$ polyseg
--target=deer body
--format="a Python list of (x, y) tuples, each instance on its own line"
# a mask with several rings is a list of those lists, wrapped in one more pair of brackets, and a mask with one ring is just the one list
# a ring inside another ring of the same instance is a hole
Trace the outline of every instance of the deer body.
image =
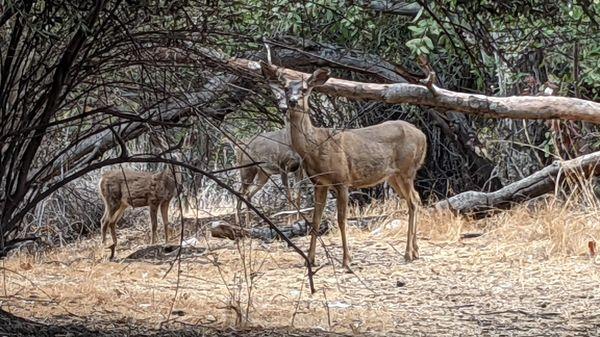
[[(258, 165), (245, 167), (240, 169), (242, 185), (241, 193), (250, 201), (253, 195), (257, 193), (267, 182), (270, 176), (276, 174), (280, 174), (282, 182), (285, 188), (289, 200), (291, 200), (291, 194), (288, 181), (288, 174), (295, 172), (297, 180), (300, 180), (301, 170), (301, 157), (290, 147), (290, 133), (288, 127), (275, 131), (261, 134), (252, 139), (244, 148), (237, 151), (237, 162), (239, 166), (260, 162)], [(238, 200), (236, 209), (239, 214), (241, 207), (241, 201)]]
[(425, 158), (427, 142), (424, 134), (412, 124), (402, 121), (391, 121), (369, 127), (339, 131), (329, 128), (317, 128), (312, 125), (309, 115), (309, 96), (313, 87), (324, 84), (330, 76), (328, 71), (319, 68), (309, 79), (290, 80), (278, 73), (277, 68), (263, 63), (261, 65), (264, 75), (271, 80), (277, 79), (283, 85), (290, 121), (290, 134), (292, 148), (303, 158), (303, 166), (314, 185), (315, 193), (315, 210), (313, 216), (313, 228), (308, 256), (310, 263), (315, 264), (316, 239), (326, 201), (328, 189), (335, 188), (337, 196), (338, 223), (342, 237), (343, 253), (343, 266), (349, 268), (350, 259), (345, 228), (349, 188), (356, 188), (372, 186), (387, 180), (397, 193), (406, 199), (409, 207), (409, 222), (405, 258), (408, 262), (418, 258), (418, 248), (416, 240), (416, 212), (421, 200), (413, 185), (415, 177)]
[(99, 189), (105, 206), (105, 210), (101, 222), (102, 245), (104, 245), (108, 228), (110, 228), (113, 243), (110, 247), (111, 251), (110, 260), (114, 257), (117, 242), (116, 231), (116, 225), (123, 215), (125, 210), (129, 207), (135, 208), (148, 206), (150, 210), (151, 230), (151, 243), (155, 244), (157, 233), (157, 214), (160, 207), (165, 233), (165, 243), (168, 243), (168, 210), (170, 201), (177, 194), (177, 182), (170, 169), (156, 173), (135, 171), (127, 169), (104, 172), (100, 180)]

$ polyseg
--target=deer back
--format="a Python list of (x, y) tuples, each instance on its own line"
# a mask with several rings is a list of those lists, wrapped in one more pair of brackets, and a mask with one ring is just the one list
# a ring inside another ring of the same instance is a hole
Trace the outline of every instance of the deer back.
[(175, 194), (176, 190), (176, 182), (172, 175), (169, 171), (164, 171), (157, 173), (144, 172), (124, 169), (106, 172), (102, 176), (100, 184), (100, 189), (102, 196), (106, 202), (112, 205), (122, 203), (134, 207), (141, 207), (160, 204), (161, 202), (170, 200)]
[(260, 166), (266, 171), (272, 174), (283, 172), (291, 172), (295, 171), (300, 167), (301, 159), (299, 155), (291, 148), (290, 144), (289, 129), (285, 128), (276, 131), (268, 132), (259, 135), (249, 142), (244, 151), (239, 151), (240, 164), (246, 164), (254, 162), (264, 162)]

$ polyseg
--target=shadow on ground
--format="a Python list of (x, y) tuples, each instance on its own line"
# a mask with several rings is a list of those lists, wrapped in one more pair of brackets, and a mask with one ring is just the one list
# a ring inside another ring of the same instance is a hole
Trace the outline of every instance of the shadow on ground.
[(43, 324), (19, 317), (0, 309), (0, 336), (34, 336), (38, 337), (63, 336), (98, 337), (134, 336), (153, 337), (194, 337), (198, 336), (207, 337), (223, 337), (227, 336), (254, 337), (262, 336), (277, 337), (283, 337), (287, 336), (302, 337), (316, 336), (323, 337), (340, 337), (348, 335), (327, 332), (319, 330), (301, 330), (289, 328), (267, 329), (256, 328), (240, 330), (227, 329), (222, 330), (211, 327), (199, 326), (191, 326), (186, 328), (153, 330), (139, 326), (133, 326), (127, 322), (94, 322), (94, 326), (103, 326), (95, 329), (87, 327), (85, 323), (79, 323), (60, 322)]

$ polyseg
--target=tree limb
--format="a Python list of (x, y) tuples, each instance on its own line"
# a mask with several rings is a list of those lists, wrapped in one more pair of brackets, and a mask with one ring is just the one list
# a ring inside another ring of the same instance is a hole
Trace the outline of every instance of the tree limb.
[(564, 178), (574, 176), (580, 178), (586, 178), (592, 175), (600, 174), (600, 151), (569, 160), (560, 162), (556, 161), (551, 165), (544, 168), (523, 179), (508, 185), (496, 191), (487, 193), (483, 192), (473, 191), (464, 192), (452, 197), (434, 204), (433, 208), (439, 210), (450, 210), (458, 214), (473, 213), (485, 213), (496, 210), (509, 208), (516, 203), (528, 200), (554, 191), (557, 184), (561, 182)]
[[(556, 119), (577, 120), (600, 123), (600, 103), (574, 98), (561, 97), (523, 96), (497, 97), (457, 92), (435, 87), (436, 96), (425, 86), (403, 83), (389, 84), (367, 83), (334, 78), (330, 78), (323, 86), (318, 87), (314, 90), (327, 94), (355, 99), (374, 100), (392, 104), (406, 103), (425, 106), (436, 107), (494, 118), (535, 119)], [(228, 61), (230, 66), (251, 71), (260, 77), (260, 66), (257, 62), (235, 58)], [(275, 67), (289, 78), (308, 78), (309, 74), (302, 72), (280, 67)]]

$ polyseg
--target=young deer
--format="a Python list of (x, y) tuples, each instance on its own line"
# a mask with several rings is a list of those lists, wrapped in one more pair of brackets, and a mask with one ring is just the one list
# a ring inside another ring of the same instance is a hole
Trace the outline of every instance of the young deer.
[(309, 97), (312, 89), (325, 83), (329, 78), (329, 70), (318, 69), (307, 79), (290, 79), (274, 66), (261, 62), (263, 74), (272, 84), (276, 82), (280, 84), (279, 90), (284, 90), (289, 113), (291, 142), (292, 148), (303, 158), (303, 166), (314, 185), (315, 207), (308, 259), (312, 265), (315, 261), (316, 236), (318, 232), (329, 188), (334, 188), (337, 193), (338, 222), (342, 238), (343, 254), (343, 266), (348, 269), (351, 260), (346, 239), (346, 218), (349, 188), (359, 188), (372, 186), (387, 180), (396, 192), (407, 200), (409, 211), (409, 223), (405, 256), (405, 260), (410, 261), (419, 258), (416, 237), (417, 208), (420, 204), (420, 198), (413, 185), (416, 174), (425, 159), (427, 142), (424, 134), (414, 126), (404, 121), (389, 121), (378, 125), (357, 129), (351, 129), (342, 131), (329, 128), (317, 128), (311, 123), (309, 115)]
[(159, 173), (143, 172), (126, 169), (109, 171), (103, 174), (100, 180), (99, 187), (100, 193), (105, 205), (105, 210), (101, 222), (102, 245), (105, 244), (107, 230), (110, 226), (112, 240), (110, 260), (113, 259), (117, 243), (116, 230), (116, 224), (122, 217), (125, 210), (130, 206), (134, 208), (150, 206), (151, 232), (151, 243), (155, 244), (157, 233), (157, 212), (160, 207), (165, 233), (165, 243), (168, 243), (168, 210), (170, 201), (177, 194), (177, 184), (181, 182), (181, 173), (176, 173), (174, 178), (171, 168), (167, 168)]
[[(263, 162), (258, 165), (245, 167), (240, 169), (241, 181), (242, 183), (241, 192), (248, 201), (266, 184), (270, 176), (276, 174), (280, 174), (282, 182), (286, 190), (288, 200), (292, 200), (292, 197), (288, 181), (288, 174), (295, 172), (296, 184), (302, 179), (301, 158), (290, 146), (289, 130), (286, 126), (286, 128), (271, 132), (262, 133), (248, 142), (246, 146), (236, 151), (237, 159), (237, 164), (240, 166), (257, 162)], [(241, 207), (241, 200), (237, 200), (236, 210), (238, 218)], [(296, 206), (299, 206), (300, 193), (298, 191), (297, 195)]]

